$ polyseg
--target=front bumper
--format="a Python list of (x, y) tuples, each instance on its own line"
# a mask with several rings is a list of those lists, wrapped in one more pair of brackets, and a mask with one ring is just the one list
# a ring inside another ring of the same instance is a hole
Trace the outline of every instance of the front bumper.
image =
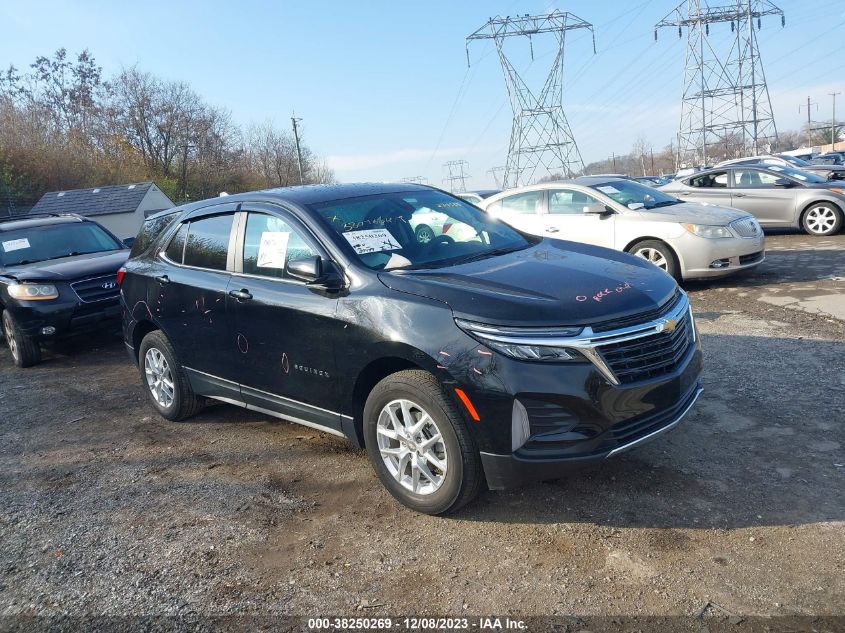
[[(722, 277), (756, 267), (765, 260), (765, 239), (763, 235), (753, 238), (741, 238), (737, 237), (714, 239), (703, 238), (689, 234), (682, 238), (678, 251), (682, 261), (682, 274), (685, 279), (697, 279)], [(717, 261), (721, 263), (721, 267), (713, 267), (712, 263)]]
[[(39, 341), (47, 341), (96, 331), (119, 330), (121, 309), (117, 298), (95, 304), (87, 304), (80, 302), (67, 303), (62, 301), (20, 302), (15, 306), (8, 306), (12, 313), (22, 333)], [(41, 333), (44, 327), (50, 327), (55, 329), (54, 333), (49, 335)]]
[(590, 452), (563, 456), (553, 456), (533, 457), (530, 450), (521, 449), (509, 455), (504, 455), (481, 452), (481, 460), (489, 488), (494, 490), (510, 488), (531, 481), (555, 478), (583, 467), (599, 462), (651, 440), (677, 426), (694, 405), (704, 390), (697, 381), (685, 396), (676, 406), (652, 416), (643, 416), (615, 425), (619, 433), (625, 434), (625, 440), (613, 440), (614, 428), (610, 428), (610, 436)]

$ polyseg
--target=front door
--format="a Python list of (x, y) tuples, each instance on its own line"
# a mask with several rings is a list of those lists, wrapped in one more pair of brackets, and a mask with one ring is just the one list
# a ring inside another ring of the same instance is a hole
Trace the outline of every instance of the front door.
[(343, 331), (335, 318), (337, 298), (311, 289), (303, 282), (293, 278), (284, 270), (288, 261), (325, 255), (310, 232), (286, 212), (275, 206), (254, 204), (250, 207), (244, 206), (239, 217), (239, 233), (234, 272), (229, 288), (232, 301), (242, 396), (247, 403), (256, 408), (272, 411), (308, 424), (340, 431), (340, 421), (334, 353)]
[(763, 225), (775, 226), (779, 225), (784, 226), (792, 225), (795, 215), (795, 193), (792, 188), (776, 186), (776, 182), (782, 178), (788, 181), (773, 171), (742, 167), (733, 170), (733, 186), (731, 190), (732, 198), (731, 206), (748, 212), (755, 216)]
[(596, 206), (603, 208), (605, 205), (594, 197), (578, 190), (569, 188), (548, 190), (548, 212), (544, 217), (544, 234), (549, 237), (586, 243), (611, 248), (615, 248), (615, 213), (586, 213), (585, 208)]

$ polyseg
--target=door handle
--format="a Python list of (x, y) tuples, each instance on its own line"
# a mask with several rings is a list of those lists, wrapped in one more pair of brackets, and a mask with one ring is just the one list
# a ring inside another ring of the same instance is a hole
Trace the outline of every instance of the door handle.
[(743, 193), (733, 193), (732, 195), (735, 197), (741, 198), (743, 197), (747, 197), (747, 195)]
[(167, 275), (163, 275), (155, 278), (158, 282), (162, 284), (166, 284), (170, 281), (168, 276)]
[(553, 227), (546, 227), (546, 232), (553, 233), (559, 232), (559, 229), (555, 227), (551, 226)]
[(229, 290), (228, 295), (236, 299), (240, 302), (249, 300), (253, 298), (253, 295), (249, 291), (245, 289), (239, 290)]
[(682, 191), (678, 193), (683, 196), (687, 196), (691, 195), (692, 192), (686, 191)]

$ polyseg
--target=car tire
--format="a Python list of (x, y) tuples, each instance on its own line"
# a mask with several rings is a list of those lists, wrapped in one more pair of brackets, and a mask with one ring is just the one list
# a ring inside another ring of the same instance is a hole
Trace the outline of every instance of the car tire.
[(34, 339), (20, 332), (14, 319), (9, 310), (5, 310), (2, 314), (2, 324), (4, 336), (12, 356), (13, 361), (16, 366), (22, 368), (30, 367), (36, 365), (41, 362), (41, 350), (38, 342)]
[[(405, 370), (386, 377), (375, 386), (367, 398), (363, 414), (363, 427), (366, 447), (373, 467), (385, 487), (399, 502), (418, 512), (434, 515), (455, 511), (475, 498), (481, 489), (484, 479), (478, 450), (454, 401), (450, 399), (433, 376), (424, 370)], [(404, 439), (390, 438), (389, 434), (397, 429), (388, 411), (393, 411), (400, 427), (407, 430), (406, 412), (410, 418), (410, 428), (423, 422), (423, 426), (412, 436), (405, 434)], [(434, 444), (427, 448), (426, 443), (433, 440)], [(424, 468), (414, 467), (421, 462)], [(444, 465), (441, 470), (435, 463)]]
[(677, 258), (671, 248), (664, 242), (657, 240), (643, 240), (630, 247), (628, 251), (629, 253), (647, 260), (656, 265), (678, 281), (682, 280), (681, 279), (680, 269)]
[(157, 330), (147, 334), (142, 341), (139, 348), (138, 365), (143, 387), (150, 401), (162, 417), (172, 421), (182, 421), (195, 415), (203, 408), (203, 400), (195, 395), (185, 371), (177, 359), (174, 351), (166, 336), (161, 331)]
[(426, 225), (419, 225), (415, 231), (415, 237), (417, 242), (421, 244), (427, 244), (431, 242), (435, 238), (435, 234), (434, 230), (430, 227)]
[(829, 236), (838, 233), (842, 226), (843, 220), (843, 215), (841, 210), (837, 208), (833, 203), (821, 202), (810, 205), (804, 212), (802, 216), (802, 225), (805, 232), (812, 236), (820, 237)]

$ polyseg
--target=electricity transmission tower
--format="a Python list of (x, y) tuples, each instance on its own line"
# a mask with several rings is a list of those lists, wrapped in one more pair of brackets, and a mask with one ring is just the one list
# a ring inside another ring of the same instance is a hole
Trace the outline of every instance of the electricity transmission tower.
[[(450, 192), (461, 192), (466, 191), (466, 179), (468, 176), (464, 170), (468, 166), (468, 162), (464, 160), (454, 160), (443, 163), (443, 167), (448, 171), (448, 175), (443, 180)], [(458, 183), (459, 187), (454, 186)]]
[(412, 177), (405, 177), (401, 179), (401, 183), (424, 184), (428, 184), (429, 182), (427, 178), (423, 176), (414, 176)]
[[(565, 38), (568, 31), (578, 29), (589, 29), (593, 37), (593, 50), (595, 54), (595, 40), (592, 25), (568, 12), (555, 11), (549, 14), (490, 18), (486, 24), (466, 38), (467, 60), (469, 64), (469, 44), (476, 40), (493, 40), (502, 67), (513, 112), (512, 130), (502, 186), (506, 188), (531, 183), (538, 169), (543, 168), (550, 173), (562, 171), (567, 177), (583, 172), (583, 161), (563, 109), (563, 67)], [(544, 83), (538, 92), (532, 91), (503, 51), (505, 40), (512, 37), (528, 37), (533, 61), (533, 35), (553, 34), (557, 42), (556, 53)]]
[[(769, 0), (721, 0), (720, 6), (710, 6), (707, 0), (685, 0), (656, 25), (654, 36), (662, 27), (677, 27), (679, 38), (683, 37), (683, 27), (687, 28), (687, 38), (681, 118), (678, 139), (679, 144), (678, 165), (707, 164), (709, 155), (757, 154), (768, 151), (771, 143), (777, 139), (777, 132), (755, 31), (761, 29), (763, 16), (781, 15), (781, 26), (785, 24), (784, 12)], [(731, 25), (731, 37), (711, 39), (709, 25), (727, 22)]]
[(504, 172), (506, 168), (503, 166), (497, 166), (488, 170), (487, 173), (492, 175), (497, 188), (503, 188), (499, 176), (500, 173)]

